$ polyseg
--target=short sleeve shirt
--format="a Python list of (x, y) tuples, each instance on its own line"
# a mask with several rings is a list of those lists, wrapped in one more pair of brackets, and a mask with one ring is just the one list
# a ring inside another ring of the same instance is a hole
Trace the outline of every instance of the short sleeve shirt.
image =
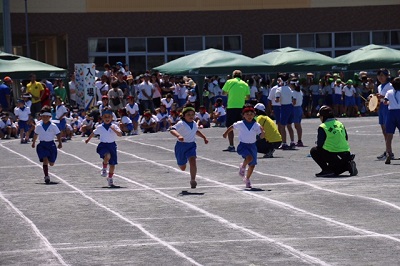
[(111, 127), (117, 130), (118, 131), (120, 131), (120, 129), (117, 125), (113, 124), (111, 124), (109, 129), (108, 130), (102, 125), (104, 124), (100, 124), (100, 125), (96, 127), (96, 129), (92, 132), (96, 135), (100, 135), (100, 142), (107, 143), (113, 143), (117, 139), (117, 135), (111, 128)]
[(239, 78), (234, 78), (228, 80), (223, 87), (223, 91), (228, 94), (228, 98), (227, 107), (228, 109), (233, 108), (242, 108), (245, 104), (246, 97), (250, 95), (250, 90), (248, 84)]
[(250, 130), (247, 127), (242, 120), (237, 122), (233, 124), (233, 126), (234, 129), (238, 130), (238, 138), (240, 142), (249, 144), (254, 143), (256, 142), (256, 138), (261, 132), (261, 125), (256, 122), (253, 124)]
[(186, 143), (195, 142), (195, 138), (198, 127), (196, 123), (193, 123), (193, 127), (191, 129), (190, 126), (184, 121), (180, 121), (171, 128), (177, 131), (184, 139), (184, 141), (182, 141)]
[(59, 134), (60, 132), (59, 128), (53, 123), (51, 123), (47, 129), (46, 131), (43, 126), (43, 122), (36, 123), (35, 134), (37, 134), (40, 141), (47, 141), (45, 142), (53, 141), (55, 136)]
[[(44, 89), (41, 83), (37, 82), (33, 82), (35, 83), (31, 83), (27, 84), (27, 92), (31, 94), (33, 97), (32, 101), (33, 103), (37, 103), (40, 102), (40, 95), (41, 93)], [(35, 97), (37, 98), (34, 98)]]

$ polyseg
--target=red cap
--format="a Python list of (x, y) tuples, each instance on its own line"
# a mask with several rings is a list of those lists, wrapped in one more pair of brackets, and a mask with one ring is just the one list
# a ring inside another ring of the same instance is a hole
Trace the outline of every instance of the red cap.
[(103, 99), (108, 99), (108, 96), (107, 95), (103, 95), (102, 98)]
[(12, 79), (8, 76), (7, 76), (2, 80), (5, 82), (12, 82)]

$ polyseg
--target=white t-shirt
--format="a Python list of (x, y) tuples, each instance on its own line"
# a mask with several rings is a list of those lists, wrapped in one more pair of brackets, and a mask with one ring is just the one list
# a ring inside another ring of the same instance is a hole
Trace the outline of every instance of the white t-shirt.
[(334, 93), (337, 94), (341, 95), (342, 93), (342, 85), (337, 86), (336, 84), (334, 87)]
[(355, 88), (351, 85), (350, 87), (346, 85), (347, 86), (342, 87), (344, 88), (342, 89), (345, 95), (345, 96), (350, 97), (352, 97), (356, 92)]
[[(382, 95), (386, 95), (386, 94), (388, 91), (393, 90), (393, 87), (391, 83), (386, 83), (383, 87), (383, 84), (380, 84), (378, 87), (378, 93)], [(383, 102), (383, 99), (381, 99), (381, 102)]]
[(296, 101), (296, 104), (294, 105), (295, 107), (300, 106), (302, 106), (303, 100), (303, 92), (301, 91), (297, 91), (293, 90), (292, 93), (293, 99), (297, 100)]
[(92, 132), (96, 135), (100, 135), (100, 142), (107, 143), (114, 143), (118, 136), (111, 128), (113, 128), (119, 132), (121, 132), (120, 128), (115, 124), (111, 123), (110, 127), (107, 131), (106, 128), (102, 125), (104, 124), (100, 124), (98, 127), (97, 125), (96, 129)]
[(167, 98), (162, 98), (161, 101), (161, 103), (165, 105), (167, 109), (168, 108), (172, 108), (171, 107), (173, 103), (174, 102), (172, 98), (171, 98), (169, 102), (168, 103)]
[(168, 113), (159, 113), (155, 116), (157, 116), (157, 120), (160, 121), (164, 119), (166, 119), (164, 120), (168, 119)]
[(255, 99), (256, 97), (257, 92), (258, 94), (258, 90), (256, 86), (251, 86), (250, 89), (250, 97), (251, 99)]
[(136, 113), (139, 112), (139, 107), (137, 103), (134, 103), (133, 107), (128, 104), (125, 106), (126, 110), (128, 113), (128, 114), (132, 114), (131, 115)]
[(210, 117), (209, 113), (205, 112), (206, 113), (202, 114), (199, 112), (196, 113), (196, 118), (200, 119), (202, 121), (209, 121), (210, 119)]
[(157, 119), (155, 119), (152, 117), (148, 120), (145, 119), (145, 117), (142, 117), (140, 121), (141, 126), (143, 124), (151, 125), (149, 124), (154, 123), (158, 122), (155, 120)]
[(66, 113), (68, 112), (67, 108), (63, 105), (58, 105), (60, 106), (56, 106), (56, 118), (58, 119)]
[(132, 124), (132, 120), (127, 116), (122, 116), (121, 121), (123, 124)]
[[(70, 99), (74, 101), (76, 101), (76, 84), (75, 82), (71, 80), (68, 84), (69, 84), (70, 95)], [(75, 92), (70, 92), (73, 91)]]
[(389, 102), (388, 109), (391, 110), (400, 109), (400, 92), (397, 91), (393, 89), (394, 90), (390, 90), (386, 93), (385, 98), (389, 100)]
[(279, 97), (281, 105), (285, 105), (292, 104), (292, 91), (289, 86), (285, 85), (284, 86), (278, 87), (276, 90), (275, 94), (275, 98)]
[(40, 122), (36, 124), (35, 130), (35, 134), (37, 134), (40, 141), (45, 141), (50, 142), (48, 141), (53, 141), (55, 136), (59, 134), (60, 132), (59, 128), (53, 123), (51, 123), (47, 129), (46, 131), (43, 127), (43, 122)]
[(151, 83), (141, 82), (143, 83), (139, 84), (138, 88), (140, 92), (139, 99), (142, 100), (149, 100), (148, 98), (144, 96), (143, 92), (146, 92), (147, 96), (149, 96), (149, 98), (152, 94), (153, 89), (154, 91), (154, 87)]
[(282, 104), (279, 102), (275, 102), (275, 99), (276, 91), (278, 87), (278, 85), (277, 85), (273, 87), (272, 87), (268, 96), (268, 98), (271, 102), (272, 106), (279, 106)]
[(106, 83), (102, 83), (102, 81), (96, 81), (95, 84), (96, 89), (97, 87), (96, 92), (97, 95), (99, 100), (103, 99), (102, 98), (103, 93), (102, 95), (102, 93), (103, 91), (108, 92), (109, 90), (109, 85), (105, 82)]
[(187, 123), (183, 121), (178, 121), (172, 128), (172, 129), (177, 131), (184, 139), (184, 141), (182, 141), (186, 143), (195, 142), (195, 138), (198, 128), (197, 124), (193, 122), (193, 126), (191, 129), (190, 127)]
[(31, 113), (29, 107), (25, 107), (22, 111), (19, 107), (15, 107), (14, 112), (14, 113), (18, 118), (19, 120), (24, 121), (28, 121), (30, 113)]
[(240, 142), (249, 144), (254, 143), (256, 142), (256, 138), (261, 132), (261, 126), (259, 123), (255, 122), (252, 126), (250, 130), (246, 126), (243, 121), (238, 121), (233, 124), (233, 128), (237, 130), (238, 130), (238, 138)]
[(226, 112), (224, 107), (220, 106), (220, 107), (215, 108), (214, 112), (219, 114), (219, 116), (223, 116), (226, 115)]

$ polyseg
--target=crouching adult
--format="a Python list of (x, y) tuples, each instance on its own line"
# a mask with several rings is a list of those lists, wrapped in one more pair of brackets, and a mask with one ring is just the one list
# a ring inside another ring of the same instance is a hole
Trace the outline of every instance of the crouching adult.
[(325, 105), (320, 108), (318, 115), (322, 123), (318, 129), (317, 146), (312, 148), (310, 151), (311, 156), (317, 164), (321, 167), (322, 171), (316, 174), (317, 177), (328, 177), (337, 176), (349, 170), (350, 176), (354, 176), (358, 174), (358, 172), (354, 158), (355, 155), (350, 153), (350, 149), (347, 132), (344, 125), (339, 121), (335, 119), (333, 111), (330, 107)]

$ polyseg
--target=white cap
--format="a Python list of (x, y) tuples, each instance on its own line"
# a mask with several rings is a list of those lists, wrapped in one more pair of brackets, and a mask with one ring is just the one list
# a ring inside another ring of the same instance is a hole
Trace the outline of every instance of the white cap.
[(254, 107), (254, 108), (259, 110), (265, 112), (265, 105), (261, 103), (257, 103)]
[(218, 85), (218, 81), (216, 79), (215, 81), (214, 79), (213, 84)]

